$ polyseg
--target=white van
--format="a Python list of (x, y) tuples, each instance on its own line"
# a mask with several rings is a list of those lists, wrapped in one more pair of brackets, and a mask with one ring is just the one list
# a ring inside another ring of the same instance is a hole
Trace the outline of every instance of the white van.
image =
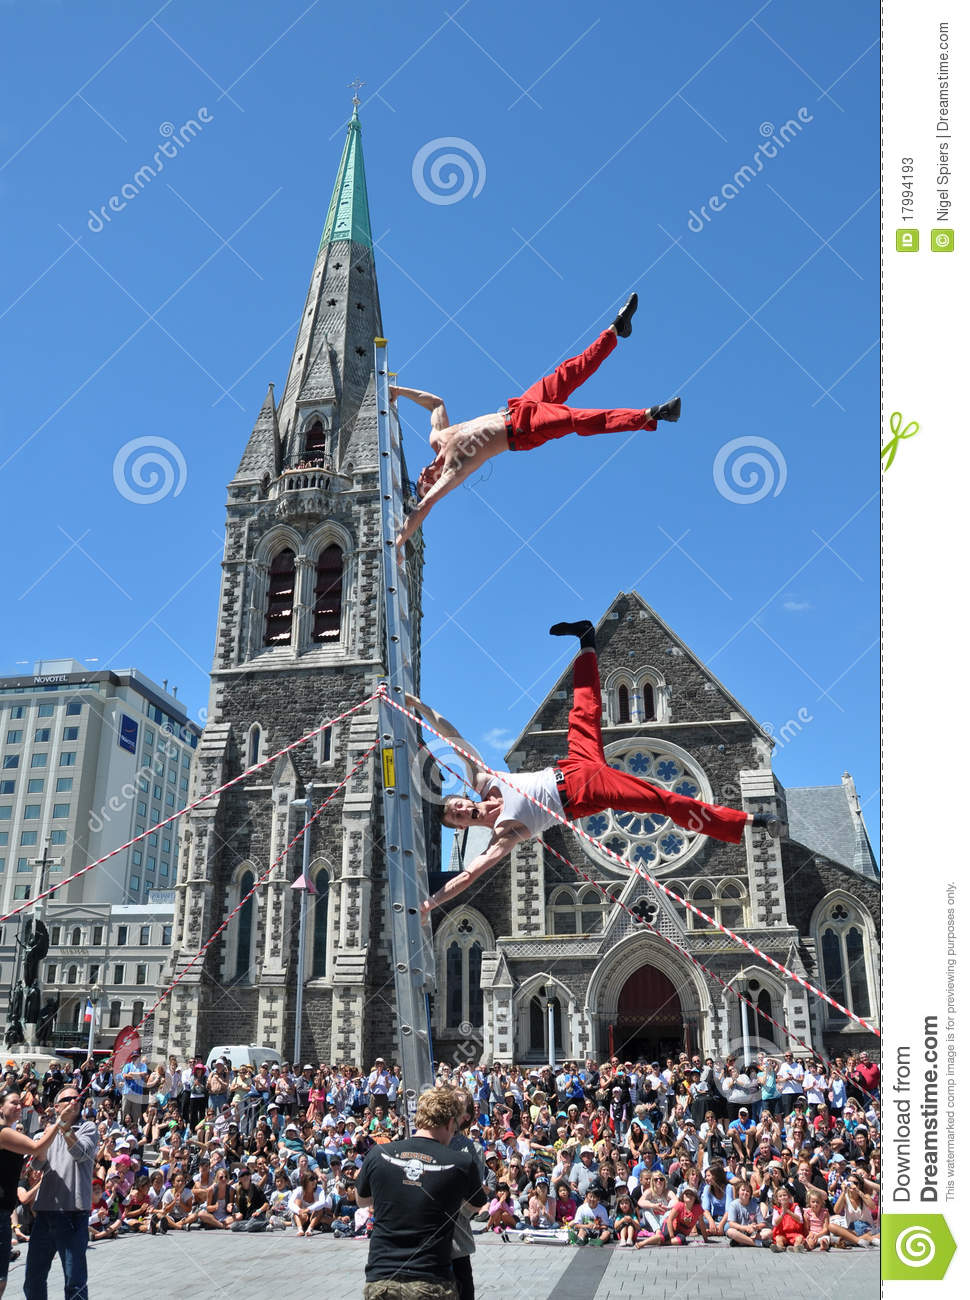
[(282, 1064), (281, 1053), (275, 1048), (256, 1045), (224, 1045), (212, 1047), (206, 1061), (207, 1070), (211, 1070), (214, 1064), (221, 1058), (228, 1058), (234, 1071), (243, 1065), (250, 1065), (255, 1072), (263, 1062)]

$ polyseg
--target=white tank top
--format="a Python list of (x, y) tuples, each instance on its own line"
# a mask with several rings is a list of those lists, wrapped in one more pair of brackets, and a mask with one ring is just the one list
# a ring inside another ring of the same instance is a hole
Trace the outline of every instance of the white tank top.
[[(535, 836), (554, 823), (555, 819), (503, 781), (498, 781), (493, 788), (497, 789), (502, 796), (503, 804), (500, 815), (495, 824), (496, 830), (505, 823), (514, 821), (522, 824)], [(506, 777), (519, 789), (529, 794), (560, 815), (564, 815), (553, 768), (546, 768), (534, 773), (496, 773), (500, 777)]]

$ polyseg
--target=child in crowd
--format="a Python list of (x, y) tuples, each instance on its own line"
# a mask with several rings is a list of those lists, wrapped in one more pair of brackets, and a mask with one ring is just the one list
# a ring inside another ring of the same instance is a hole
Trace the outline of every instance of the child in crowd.
[(591, 1238), (602, 1246), (611, 1240), (612, 1234), (610, 1219), (605, 1207), (601, 1205), (598, 1192), (590, 1186), (586, 1193), (584, 1202), (577, 1210), (573, 1220), (575, 1243), (584, 1247)]
[(803, 1253), (806, 1249), (806, 1239), (807, 1232), (801, 1209), (795, 1203), (790, 1190), (784, 1184), (775, 1192), (772, 1220), (772, 1239), (771, 1250), (777, 1253), (783, 1253), (789, 1249), (797, 1253)]

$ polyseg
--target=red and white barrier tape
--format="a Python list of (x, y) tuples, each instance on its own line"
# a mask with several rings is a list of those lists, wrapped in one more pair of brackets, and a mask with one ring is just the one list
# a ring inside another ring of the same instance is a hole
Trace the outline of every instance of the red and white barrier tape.
[(458, 745), (453, 737), (446, 736), (418, 715), (403, 706), (382, 691), (385, 702), (407, 716), (447, 744), (458, 754), (513, 790), (612, 859), (620, 866), (640, 876), (680, 905), (684, 906), (707, 923), (756, 955), (777, 971), (826, 1002), (850, 1019), (875, 1035), (882, 1037), (879, 1030), (803, 977), (772, 958), (749, 940), (731, 930), (668, 887), (638, 864), (627, 861), (595, 839), (577, 823), (572, 822), (508, 780), (506, 774), (499, 773), (484, 764), (480, 758), (467, 752)]
[(210, 791), (182, 809), (149, 828), (120, 846), (34, 897), (25, 901), (5, 915), (0, 916), (0, 924), (30, 908), (94, 868), (104, 863), (216, 796), (238, 783), (243, 781), (278, 758), (312, 739), (335, 724), (347, 718), (381, 695), (378, 691), (343, 713), (327, 721), (320, 726), (261, 761), (248, 768), (242, 773), (219, 787)]

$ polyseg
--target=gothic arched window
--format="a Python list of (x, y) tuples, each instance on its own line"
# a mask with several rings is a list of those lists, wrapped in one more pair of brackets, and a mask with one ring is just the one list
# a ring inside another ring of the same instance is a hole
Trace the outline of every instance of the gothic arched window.
[(767, 989), (763, 989), (757, 996), (757, 1034), (759, 1038), (768, 1042), (775, 1042), (773, 1032), (774, 1027), (769, 1018), (772, 1014), (771, 996)]
[[(867, 959), (866, 924), (862, 912), (848, 901), (837, 898), (827, 904), (819, 922), (822, 965), (826, 991), (835, 999), (859, 1016), (868, 1017), (872, 1011), (871, 985)], [(829, 1018), (843, 1019), (842, 1014), (829, 1007)]]
[(326, 452), (326, 444), (327, 432), (321, 419), (316, 418), (306, 434), (305, 447), (305, 454), (308, 458), (315, 457), (322, 457)]
[(312, 908), (312, 936), (310, 978), (325, 978), (327, 971), (328, 947), (329, 873), (321, 867), (312, 878), (317, 892), (310, 901)]
[(630, 695), (628, 687), (623, 683), (618, 687), (617, 698), (617, 724), (624, 724), (631, 721), (630, 705)]
[(340, 547), (333, 544), (326, 547), (319, 556), (316, 568), (316, 581), (313, 612), (314, 616), (313, 641), (336, 641), (340, 634), (342, 595), (343, 557)]
[(249, 733), (249, 742), (247, 766), (252, 767), (259, 763), (260, 753), (261, 731), (259, 724), (253, 724)]
[(267, 601), (265, 645), (288, 645), (291, 641), (295, 592), (295, 552), (290, 548), (286, 548), (277, 553), (270, 564)]
[(643, 698), (643, 721), (655, 721), (657, 717), (656, 711), (655, 694), (654, 684), (647, 682), (643, 686), (642, 690)]
[[(530, 1003), (530, 1050), (534, 1053), (541, 1053), (548, 1058), (549, 1051), (548, 1036), (548, 1004), (545, 998), (533, 997)], [(562, 1010), (559, 998), (553, 998), (553, 1029), (555, 1055), (561, 1055), (563, 1049), (562, 1026)]]
[[(708, 882), (702, 882), (694, 887), (689, 894), (690, 901), (722, 925), (735, 930), (746, 923), (747, 892), (744, 886), (734, 879), (716, 881), (713, 887)], [(689, 912), (689, 925), (691, 929), (711, 929), (708, 923), (694, 913)]]
[(237, 887), (237, 900), (246, 899), (235, 919), (237, 934), (232, 976), (237, 980), (246, 977), (252, 965), (253, 951), (253, 936), (255, 916), (255, 894), (246, 897), (254, 887), (256, 879), (254, 871), (248, 867), (239, 875)]
[(468, 915), (460, 917), (444, 952), (445, 983), (444, 992), (444, 1027), (450, 1029), (458, 1029), (465, 1025), (477, 1028), (484, 1024), (484, 996), (481, 980), (482, 955), (485, 949), (481, 927)]

